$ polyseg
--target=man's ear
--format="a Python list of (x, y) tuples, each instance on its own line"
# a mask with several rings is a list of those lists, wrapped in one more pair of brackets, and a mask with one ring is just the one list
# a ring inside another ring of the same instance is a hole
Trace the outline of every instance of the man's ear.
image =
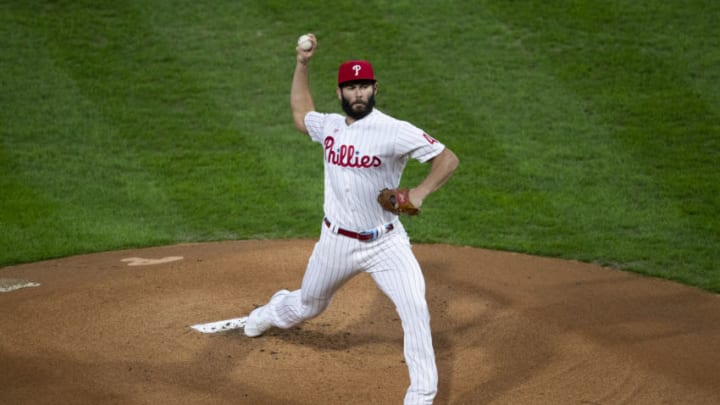
[(373, 91), (376, 96), (378, 89), (378, 82), (376, 81), (373, 85)]
[(336, 89), (336, 93), (339, 100), (342, 100), (342, 91), (340, 87), (338, 86)]

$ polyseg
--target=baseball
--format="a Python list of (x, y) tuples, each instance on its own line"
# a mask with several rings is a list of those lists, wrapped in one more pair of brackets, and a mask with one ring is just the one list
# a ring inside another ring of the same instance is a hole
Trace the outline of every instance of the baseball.
[(299, 37), (298, 41), (298, 45), (301, 49), (305, 51), (309, 51), (312, 47), (313, 45), (308, 35), (303, 35)]

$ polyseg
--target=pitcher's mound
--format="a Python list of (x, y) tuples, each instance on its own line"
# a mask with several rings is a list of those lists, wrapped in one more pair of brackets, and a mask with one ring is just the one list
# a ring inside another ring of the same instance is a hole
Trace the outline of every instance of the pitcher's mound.
[[(342, 288), (325, 314), (291, 330), (272, 330), (262, 338), (248, 339), (238, 330), (209, 335), (190, 330), (190, 325), (243, 316), (281, 288), (298, 289), (314, 240), (248, 241), (185, 245), (88, 255), (0, 269), (0, 278), (22, 280), (35, 286), (0, 293), (0, 403), (245, 404), (400, 404), (408, 384), (400, 322), (390, 301), (382, 295), (367, 275), (360, 275)], [(440, 381), (437, 404), (656, 404), (661, 403), (720, 404), (720, 301), (716, 295), (672, 283), (587, 264), (447, 245), (417, 245), (414, 249), (425, 274)]]

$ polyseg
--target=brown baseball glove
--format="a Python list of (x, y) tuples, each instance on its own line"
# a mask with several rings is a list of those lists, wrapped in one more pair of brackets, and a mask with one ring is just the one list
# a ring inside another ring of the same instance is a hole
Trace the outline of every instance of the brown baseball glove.
[(386, 210), (394, 213), (398, 215), (404, 214), (405, 215), (418, 215), (421, 211), (413, 205), (409, 198), (409, 189), (391, 189), (385, 188), (380, 193), (378, 197), (378, 203)]

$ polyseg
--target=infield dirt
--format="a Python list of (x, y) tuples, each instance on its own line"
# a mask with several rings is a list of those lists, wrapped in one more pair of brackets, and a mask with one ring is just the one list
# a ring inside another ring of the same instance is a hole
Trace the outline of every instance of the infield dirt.
[[(249, 339), (240, 330), (205, 336), (190, 329), (190, 325), (245, 315), (280, 288), (298, 289), (314, 240), (246, 241), (182, 245), (79, 256), (0, 269), (0, 279), (22, 280), (41, 285), (0, 293), (0, 403), (17, 404), (368, 404), (400, 404), (409, 382), (403, 359), (401, 325), (392, 305), (365, 274), (344, 285), (324, 315), (289, 330), (272, 330), (261, 338)], [(416, 245), (414, 249), (425, 274), (440, 381), (437, 404), (720, 404), (720, 297), (697, 289), (590, 264), (472, 248), (442, 245)]]

